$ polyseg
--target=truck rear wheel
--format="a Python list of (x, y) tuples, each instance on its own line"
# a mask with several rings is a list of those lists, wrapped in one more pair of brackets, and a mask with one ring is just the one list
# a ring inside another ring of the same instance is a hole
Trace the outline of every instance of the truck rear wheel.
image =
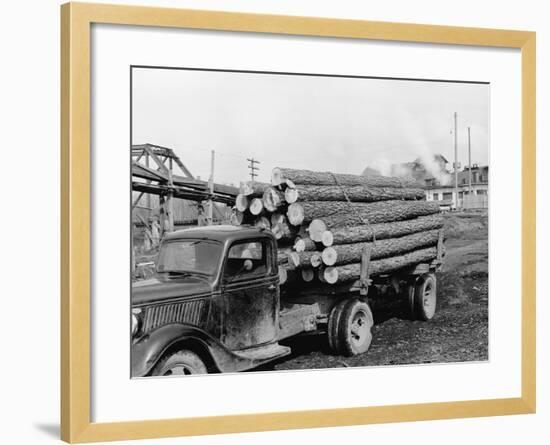
[(427, 321), (433, 318), (436, 312), (437, 300), (437, 290), (435, 274), (429, 273), (420, 276), (414, 283), (409, 284), (408, 290), (409, 306), (413, 319)]
[(173, 376), (178, 375), (182, 376), (196, 374), (205, 374), (208, 372), (206, 366), (200, 357), (194, 352), (187, 350), (181, 350), (170, 354), (168, 354), (159, 361), (152, 372), (152, 376)]
[(336, 304), (329, 315), (327, 336), (330, 349), (335, 353), (339, 355), (352, 356), (364, 353), (369, 349), (372, 339), (371, 328), (373, 324), (373, 316), (368, 304), (356, 299), (345, 299)]

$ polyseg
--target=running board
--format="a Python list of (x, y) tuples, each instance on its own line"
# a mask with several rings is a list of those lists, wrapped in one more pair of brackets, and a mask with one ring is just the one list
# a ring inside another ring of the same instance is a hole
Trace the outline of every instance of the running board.
[(250, 360), (258, 365), (265, 362), (289, 355), (291, 351), (290, 347), (283, 346), (276, 343), (272, 343), (267, 345), (238, 351), (233, 351), (234, 354), (245, 360)]

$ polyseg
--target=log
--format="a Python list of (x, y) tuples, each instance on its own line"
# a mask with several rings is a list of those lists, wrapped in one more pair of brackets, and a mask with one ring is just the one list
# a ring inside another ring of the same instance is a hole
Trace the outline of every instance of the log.
[(300, 259), (300, 255), (296, 252), (291, 252), (287, 254), (288, 262), (291, 265), (296, 268), (300, 266), (301, 261)]
[(293, 203), (288, 206), (287, 212), (287, 216), (289, 223), (295, 226), (301, 225), (304, 220), (304, 213), (303, 206), (297, 203)]
[[(370, 276), (382, 274), (391, 272), (421, 263), (427, 263), (432, 261), (437, 256), (437, 249), (433, 247), (413, 251), (402, 255), (376, 260), (370, 262), (369, 270)], [(346, 265), (329, 267), (323, 269), (323, 276), (322, 281), (330, 284), (334, 284), (357, 280), (360, 278), (361, 266), (360, 262)]]
[[(332, 245), (349, 244), (372, 241), (374, 238), (378, 240), (390, 238), (394, 238), (423, 231), (438, 229), (442, 228), (444, 224), (442, 216), (434, 214), (434, 215), (423, 216), (408, 220), (368, 225), (363, 225), (335, 228), (328, 232), (333, 239), (332, 244), (327, 245), (323, 240), (323, 244), (327, 247)], [(304, 251), (315, 250), (319, 248), (318, 244), (307, 238), (296, 238), (294, 248), (297, 252)]]
[(295, 188), (286, 187), (284, 194), (284, 198), (287, 203), (290, 204), (294, 203), (294, 202), (298, 201), (299, 195), (299, 191)]
[(315, 274), (312, 268), (302, 268), (301, 271), (302, 280), (305, 282), (310, 282), (314, 280)]
[(301, 185), (331, 185), (356, 186), (379, 187), (397, 187), (402, 188), (409, 187), (413, 187), (417, 184), (415, 179), (411, 178), (405, 178), (389, 177), (378, 175), (371, 175), (367, 176), (326, 172), (316, 172), (308, 170), (302, 170), (276, 167), (272, 170), (271, 181), (272, 185), (278, 186), (289, 179), (298, 186)]
[(298, 201), (345, 201), (348, 199), (353, 202), (370, 202), (390, 200), (417, 200), (424, 199), (425, 195), (424, 190), (417, 188), (374, 187), (358, 186), (330, 186), (298, 185), (296, 191)]
[(318, 219), (313, 219), (309, 225), (307, 229), (310, 238), (315, 242), (322, 242), (322, 234), (327, 230), (327, 226), (322, 220)]
[(314, 241), (309, 238), (304, 238), (298, 237), (295, 241), (294, 248), (296, 252), (300, 252), (316, 250), (317, 249), (317, 245)]
[(319, 270), (318, 274), (318, 278), (320, 282), (330, 284), (335, 284), (338, 280), (338, 270), (334, 267), (321, 267)]
[(242, 194), (238, 194), (235, 201), (235, 206), (238, 211), (243, 212), (247, 210), (249, 206), (249, 201), (248, 197), (241, 193)]
[(433, 214), (435, 215), (422, 216), (412, 219), (386, 223), (336, 228), (331, 230), (334, 240), (334, 245), (355, 243), (371, 241), (374, 239), (378, 240), (390, 238), (394, 238), (423, 231), (439, 229), (443, 227), (444, 221), (441, 215)]
[(268, 230), (272, 228), (271, 227), (270, 221), (267, 217), (263, 216), (262, 216), (255, 220), (254, 226), (259, 228)]
[(280, 267), (278, 268), (279, 284), (281, 285), (285, 284), (288, 278), (288, 274), (286, 269), (284, 267)]
[(256, 216), (260, 214), (263, 210), (263, 204), (262, 199), (258, 198), (253, 198), (251, 202), (250, 203), (249, 209), (251, 214)]
[(244, 213), (240, 211), (235, 208), (234, 207), (231, 211), (230, 219), (230, 223), (237, 226), (243, 224), (244, 218)]
[(242, 185), (241, 192), (243, 195), (251, 198), (254, 197), (261, 197), (266, 189), (271, 186), (270, 184), (254, 181), (248, 181)]
[[(394, 200), (366, 203), (351, 203), (339, 201), (330, 202), (324, 201), (313, 201), (293, 204), (288, 208), (294, 206), (293, 211), (295, 214), (304, 213), (303, 221), (311, 221), (315, 219), (322, 219), (329, 228), (367, 224), (372, 224), (396, 221), (410, 219), (415, 217), (438, 213), (440, 212), (438, 203), (434, 201), (398, 201)], [(301, 213), (298, 208), (301, 207)]]
[(293, 237), (292, 231), (288, 224), (287, 224), (283, 222), (279, 223), (275, 224), (277, 225), (272, 226), (272, 231), (276, 239), (282, 241), (290, 241), (294, 238)]
[[(336, 251), (334, 247), (326, 247), (322, 252), (321, 259), (322, 257), (322, 263), (328, 266), (332, 266), (336, 264), (337, 260), (339, 259), (339, 255), (337, 251)], [(356, 245), (351, 245), (354, 246)]]
[(273, 187), (269, 187), (265, 189), (263, 195), (262, 200), (264, 208), (269, 212), (275, 212), (280, 206), (284, 204), (285, 200), (285, 194), (281, 191)]
[(304, 268), (311, 268), (311, 267), (315, 268), (320, 266), (323, 262), (321, 257), (321, 253), (316, 251), (308, 251), (306, 252), (293, 252), (290, 254), (292, 258), (292, 264), (297, 267)]
[(280, 223), (286, 223), (286, 219), (284, 215), (281, 213), (276, 212), (271, 215), (270, 219), (272, 227), (275, 226)]
[[(439, 238), (439, 229), (406, 235), (398, 238), (391, 238), (382, 240), (378, 240), (374, 243), (371, 242), (361, 243), (336, 245), (330, 248), (326, 248), (323, 252), (323, 262), (327, 265), (341, 265), (360, 262), (361, 260), (363, 249), (367, 247), (371, 249), (371, 260), (401, 255), (407, 252), (430, 246), (436, 246)], [(327, 260), (333, 261), (332, 264), (325, 260), (325, 251)]]
[(334, 237), (331, 231), (327, 230), (321, 234), (321, 242), (323, 246), (328, 247), (332, 246), (334, 243)]

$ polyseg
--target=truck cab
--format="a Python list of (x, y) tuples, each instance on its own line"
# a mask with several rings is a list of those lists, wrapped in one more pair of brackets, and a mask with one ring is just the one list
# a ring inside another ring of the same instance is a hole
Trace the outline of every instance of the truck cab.
[(133, 377), (181, 375), (211, 372), (233, 372), (252, 368), (290, 353), (290, 348), (278, 345), (280, 302), (276, 241), (271, 232), (252, 228), (221, 225), (182, 230), (166, 234), (161, 244), (154, 278), (134, 283), (132, 290), (132, 339), (131, 360)]

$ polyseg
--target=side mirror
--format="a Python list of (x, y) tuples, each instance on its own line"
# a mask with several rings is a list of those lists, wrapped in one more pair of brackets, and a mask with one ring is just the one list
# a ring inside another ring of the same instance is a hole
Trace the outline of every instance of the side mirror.
[(248, 272), (249, 271), (251, 271), (253, 267), (253, 264), (251, 260), (250, 259), (246, 259), (243, 264), (243, 269)]

